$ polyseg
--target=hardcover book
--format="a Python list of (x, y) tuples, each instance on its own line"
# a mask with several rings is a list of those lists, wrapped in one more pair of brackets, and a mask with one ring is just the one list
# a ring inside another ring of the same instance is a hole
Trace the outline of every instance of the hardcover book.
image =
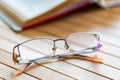
[(62, 16), (69, 13), (86, 6), (90, 4), (90, 0), (0, 0), (0, 7), (1, 9), (0, 14), (0, 18), (7, 23), (10, 27), (11, 28), (16, 31), (20, 31), (25, 30), (29, 28), (33, 27), (37, 25), (39, 25), (54, 19)]

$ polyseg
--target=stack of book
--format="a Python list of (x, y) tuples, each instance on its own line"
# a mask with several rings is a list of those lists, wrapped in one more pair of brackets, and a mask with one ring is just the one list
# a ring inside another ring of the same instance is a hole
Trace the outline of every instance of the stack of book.
[(0, 6), (1, 10), (0, 14), (0, 18), (7, 23), (10, 27), (12, 29), (16, 31), (20, 31), (25, 30), (29, 28), (33, 27), (39, 24), (39, 25), (54, 19), (60, 17), (76, 10), (82, 8), (91, 4), (91, 0), (0, 0)]

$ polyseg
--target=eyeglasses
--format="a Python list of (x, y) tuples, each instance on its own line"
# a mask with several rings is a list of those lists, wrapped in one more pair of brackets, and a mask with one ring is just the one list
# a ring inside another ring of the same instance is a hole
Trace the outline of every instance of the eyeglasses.
[[(19, 74), (23, 72), (31, 63), (40, 62), (40, 63), (45, 62), (49, 62), (57, 60), (72, 59), (72, 58), (83, 59), (96, 62), (102, 62), (102, 60), (101, 59), (97, 57), (93, 57), (85, 56), (84, 54), (92, 53), (100, 49), (101, 45), (99, 39), (100, 41), (100, 38), (98, 34), (87, 33), (77, 32), (75, 33), (73, 33), (62, 39), (58, 39), (44, 38), (36, 38), (28, 40), (16, 45), (13, 49), (13, 58), (14, 64), (25, 64), (21, 68), (16, 71), (16, 74)], [(56, 43), (60, 41), (60, 43), (56, 44)], [(64, 48), (63, 46), (64, 44)]]

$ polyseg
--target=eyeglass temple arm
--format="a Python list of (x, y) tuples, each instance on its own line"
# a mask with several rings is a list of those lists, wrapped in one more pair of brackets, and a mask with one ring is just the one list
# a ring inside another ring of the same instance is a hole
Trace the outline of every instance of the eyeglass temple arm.
[[(47, 58), (49, 59), (48, 60), (56, 59), (59, 60), (72, 59), (81, 59), (91, 61), (93, 62), (102, 63), (102, 59), (97, 57), (90, 57), (78, 54), (70, 54), (66, 55), (58, 55), (54, 57), (54, 56), (50, 58), (48, 57), (47, 56), (46, 59), (47, 62)], [(38, 61), (40, 59), (36, 59), (36, 60), (31, 61), (31, 63), (28, 63), (24, 65), (17, 70), (16, 69), (15, 75), (18, 75), (24, 72), (24, 71), (28, 66), (34, 62)]]
[(67, 59), (81, 59), (90, 61), (100, 63), (102, 63), (102, 59), (97, 57), (91, 57), (78, 54), (72, 54), (74, 55), (61, 56), (60, 57), (60, 58)]
[[(71, 59), (81, 59), (90, 61), (100, 63), (102, 63), (102, 59), (97, 57), (91, 57), (85, 56), (78, 54), (74, 54), (70, 55), (61, 55), (56, 59), (60, 60)], [(15, 75), (18, 75), (24, 72), (25, 70), (29, 65), (38, 60), (39, 59), (32, 61), (34, 62), (29, 63), (26, 64), (22, 66), (18, 69), (16, 70)], [(53, 58), (49, 59), (50, 60)], [(55, 59), (54, 57), (53, 59)]]
[(17, 76), (18, 75), (19, 75), (24, 72), (26, 68), (32, 64), (33, 63), (28, 63), (23, 65), (18, 69), (16, 70), (14, 74)]
[(57, 60), (70, 59), (74, 59), (72, 58), (77, 59), (82, 59), (91, 61), (100, 63), (101, 61), (102, 63), (102, 59), (95, 56), (93, 57), (85, 56), (78, 53), (70, 54), (65, 54), (64, 52), (64, 54), (52, 56), (50, 58), (49, 56), (41, 58), (39, 58), (29, 61), (32, 63), (33, 62), (40, 61), (41, 63), (44, 62), (50, 62), (51, 60), (54, 61), (52, 60)]
[[(65, 60), (65, 59), (83, 59), (83, 60), (88, 60), (88, 61), (97, 62), (97, 63), (102, 63), (102, 59), (97, 57), (89, 57), (89, 56), (84, 56), (84, 55), (82, 55), (80, 53), (77, 53), (77, 54), (67, 54), (67, 55), (65, 55), (63, 54), (63, 55), (55, 55), (55, 56), (48, 57), (48, 56), (47, 57), (43, 57), (43, 58), (38, 58), (39, 59), (31, 60), (30, 62), (32, 63), (28, 63), (19, 68), (18, 70), (16, 70), (15, 75), (18, 75), (25, 71), (24, 71), (29, 65), (32, 64), (33, 62), (40, 61), (41, 60), (41, 61), (44, 61), (44, 60), (47, 61), (47, 62), (54, 59), (57, 59), (57, 60)], [(13, 56), (14, 59), (13, 59), (16, 62), (17, 61), (16, 58), (17, 58), (17, 54), (15, 52)], [(88, 49), (92, 49), (92, 48), (87, 48), (87, 49), (85, 49), (84, 51)], [(42, 59), (44, 59), (42, 60)], [(14, 48), (15, 49), (15, 48)], [(14, 52), (14, 51), (13, 51)], [(45, 59), (46, 59), (46, 60)]]

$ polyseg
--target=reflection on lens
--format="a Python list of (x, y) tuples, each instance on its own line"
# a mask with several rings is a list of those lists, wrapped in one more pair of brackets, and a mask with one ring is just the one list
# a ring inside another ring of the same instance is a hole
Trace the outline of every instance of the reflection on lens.
[(52, 52), (53, 45), (53, 41), (49, 39), (36, 39), (26, 42), (19, 46), (19, 48), (20, 54), (23, 60), (27, 60), (25, 59), (29, 60), (33, 60), (37, 58), (43, 57), (51, 54)]
[(97, 41), (98, 43), (98, 41), (94, 35), (93, 34), (81, 33), (77, 32), (79, 33), (74, 33), (70, 35), (66, 38), (66, 40), (70, 48), (74, 50), (78, 51), (88, 48), (96, 47), (98, 45)]

